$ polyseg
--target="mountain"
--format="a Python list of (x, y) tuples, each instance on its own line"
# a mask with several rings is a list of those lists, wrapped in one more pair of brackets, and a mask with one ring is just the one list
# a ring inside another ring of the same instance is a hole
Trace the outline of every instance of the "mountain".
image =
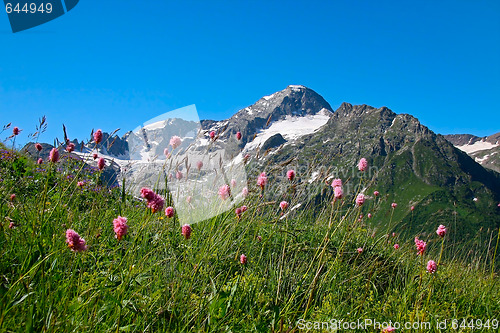
[[(116, 163), (114, 158), (100, 154), (105, 157), (107, 166), (102, 173), (100, 179), (101, 183), (110, 187), (119, 185), (118, 176), (121, 170), (120, 166)], [(97, 168), (97, 161), (94, 161), (90, 156), (86, 159), (82, 158), (84, 154), (77, 151), (89, 151), (82, 142), (80, 143), (76, 140), (70, 141), (75, 144), (76, 152), (68, 153), (62, 145), (58, 149), (60, 157), (60, 163), (65, 164), (68, 157), (78, 160), (84, 160), (90, 165), (88, 166)], [(43, 163), (47, 163), (50, 152), (55, 146), (45, 143), (40, 143), (43, 149), (38, 153), (34, 142), (28, 142), (20, 151), (35, 161), (42, 157)], [(103, 134), (103, 138), (109, 138), (109, 134)], [(107, 152), (106, 145), (103, 145), (102, 150)]]
[[(500, 200), (500, 178), (498, 173), (485, 169), (463, 152), (456, 148), (441, 135), (434, 133), (409, 114), (397, 114), (386, 107), (376, 108), (365, 105), (353, 105), (344, 102), (333, 114), (327, 124), (313, 134), (304, 137), (297, 143), (283, 146), (278, 152), (269, 155), (269, 160), (262, 164), (275, 165), (291, 159), (296, 166), (309, 165), (308, 169), (312, 170), (308, 185), (319, 184), (313, 193), (310, 185), (307, 193), (316, 203), (324, 197), (331, 198), (331, 192), (323, 184), (333, 177), (348, 179), (349, 184), (361, 187), (348, 190), (351, 197), (360, 190), (373, 200), (373, 223), (411, 235), (420, 232), (432, 232), (436, 225), (443, 224), (447, 225), (454, 224), (455, 236), (462, 238), (472, 236), (480, 227), (494, 229), (500, 225), (500, 211), (497, 205)], [(367, 159), (372, 169), (362, 174), (354, 167), (362, 156)], [(373, 193), (376, 189), (383, 195), (375, 199)], [(398, 208), (392, 211), (391, 202), (397, 202)], [(415, 207), (414, 211), (409, 210), (411, 206)]]
[[(445, 137), (431, 131), (416, 118), (407, 114), (397, 114), (388, 108), (344, 103), (335, 111), (325, 99), (309, 88), (298, 85), (291, 85), (283, 90), (262, 98), (254, 104), (239, 111), (230, 118), (222, 121), (206, 120), (199, 122), (185, 119), (161, 117), (125, 134), (122, 138), (114, 137), (98, 147), (107, 160), (119, 169), (118, 179), (125, 178), (127, 188), (137, 192), (140, 186), (168, 185), (176, 206), (190, 214), (194, 213), (193, 207), (204, 207), (200, 219), (211, 214), (210, 207), (200, 205), (201, 201), (216, 197), (219, 185), (235, 181), (238, 185), (232, 191), (236, 203), (242, 200), (238, 193), (246, 183), (251, 192), (259, 191), (254, 179), (263, 171), (268, 172), (269, 182), (263, 200), (289, 200), (292, 208), (288, 213), (293, 215), (295, 209), (307, 209), (313, 212), (333, 200), (331, 182), (333, 178), (342, 178), (344, 185), (344, 206), (350, 208), (356, 193), (363, 192), (368, 200), (360, 211), (365, 217), (362, 221), (379, 227), (383, 231), (397, 231), (409, 236), (419, 233), (430, 234), (440, 224), (450, 226), (452, 237), (458, 239), (473, 238), (480, 229), (491, 230), (500, 226), (500, 174), (484, 168), (455, 145), (498, 145), (494, 136), (483, 139), (470, 136)], [(355, 167), (360, 158), (367, 158), (369, 165), (368, 171), (361, 172)], [(286, 178), (286, 171), (291, 168), (296, 170), (297, 178), (293, 186)], [(181, 145), (173, 151), (169, 140), (174, 134), (182, 139)], [(80, 154), (84, 159), (94, 147), (88, 143)], [(205, 166), (197, 171), (194, 163), (202, 161)], [(168, 158), (163, 154), (166, 147), (171, 154)], [(242, 132), (241, 141), (236, 138), (236, 132)], [(375, 189), (381, 193), (377, 198), (373, 194)], [(397, 209), (390, 208), (393, 202), (397, 203)], [(367, 213), (371, 213), (372, 219), (366, 218)]]
[(459, 134), (445, 135), (446, 139), (459, 149), (465, 152), (484, 167), (500, 172), (500, 132), (486, 137), (479, 137), (468, 134)]
[[(237, 154), (240, 150), (251, 151), (267, 141), (276, 134), (280, 133), (284, 140), (292, 140), (312, 132), (327, 122), (333, 112), (329, 103), (321, 96), (312, 90), (300, 85), (290, 85), (285, 89), (268, 96), (264, 96), (254, 104), (239, 111), (229, 119), (222, 121), (202, 121), (201, 124), (206, 136), (212, 131), (216, 132), (218, 136), (215, 146), (223, 147), (230, 153)], [(234, 141), (235, 145), (228, 146), (229, 141), (239, 130), (243, 138), (239, 141)], [(276, 137), (271, 140), (276, 144)]]

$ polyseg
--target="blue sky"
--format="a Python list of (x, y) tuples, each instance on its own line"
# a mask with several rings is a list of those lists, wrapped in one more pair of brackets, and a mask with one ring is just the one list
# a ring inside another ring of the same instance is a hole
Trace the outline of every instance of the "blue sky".
[(51, 142), (55, 136), (62, 137), (62, 122), (66, 125), (70, 137), (85, 138), (94, 127), (110, 132), (121, 127), (121, 134), (147, 120), (173, 109), (195, 104), (201, 119), (224, 119), (263, 96), (283, 89), (290, 84), (304, 84), (320, 94), (335, 108), (343, 102), (388, 107), (398, 113), (410, 113), (437, 133), (470, 133), (483, 136), (500, 131), (500, 112), (497, 101), (500, 94), (500, 2), (487, 0), (417, 1), (273, 1), (152, 1), (82, 0), (72, 11), (49, 23), (23, 32), (12, 34), (6, 14), (0, 14), (0, 125), (10, 122), (25, 130), (18, 140), (25, 141), (28, 133), (33, 132), (39, 116), (47, 115), (49, 128), (40, 141)]

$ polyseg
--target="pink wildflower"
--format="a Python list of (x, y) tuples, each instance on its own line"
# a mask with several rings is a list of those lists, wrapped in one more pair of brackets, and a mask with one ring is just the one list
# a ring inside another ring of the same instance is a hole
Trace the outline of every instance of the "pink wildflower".
[(379, 191), (374, 191), (374, 196), (376, 197), (381, 193)]
[(213, 141), (214, 139), (216, 134), (215, 131), (211, 131), (209, 134), (210, 137)]
[(140, 192), (141, 192), (141, 196), (148, 201), (149, 201), (153, 200), (156, 194), (150, 189), (148, 188), (142, 188)]
[(66, 242), (71, 250), (75, 252), (79, 252), (87, 250), (87, 247), (84, 239), (80, 237), (78, 233), (71, 229), (66, 230)]
[(287, 171), (287, 178), (291, 181), (293, 181), (296, 175), (295, 171), (292, 169), (291, 169)]
[(258, 235), (260, 236), (257, 236), (257, 239), (260, 243), (262, 240), (262, 236)]
[(236, 135), (237, 140), (241, 140), (242, 136), (241, 132), (237, 132)]
[(181, 171), (177, 171), (176, 174), (176, 178), (177, 180), (181, 180), (183, 177), (183, 175)]
[(146, 188), (142, 188), (141, 191), (141, 196), (147, 200), (147, 205), (152, 211), (154, 213), (163, 209), (165, 201), (163, 198), (155, 193), (150, 189)]
[(66, 151), (69, 153), (73, 152), (75, 148), (75, 144), (71, 142), (69, 143), (68, 143), (66, 147)]
[(10, 201), (13, 202), (16, 198), (16, 194), (11, 194), (10, 197)]
[(413, 206), (411, 206), (410, 209), (412, 211), (414, 211), (415, 207)]
[(98, 163), (98, 166), (99, 170), (103, 170), (106, 164), (105, 163), (105, 159), (101, 157), (102, 158), (99, 158), (97, 165)]
[(415, 239), (415, 243), (417, 250), (417, 254), (422, 256), (426, 249), (426, 245), (428, 245), (423, 240), (419, 240), (416, 236)]
[(184, 237), (186, 240), (190, 238), (192, 230), (189, 224), (186, 224), (182, 226), (181, 232)]
[(198, 161), (197, 164), (197, 169), (200, 170), (201, 170), (201, 169), (203, 166), (203, 162), (202, 161)]
[(289, 205), (288, 202), (284, 201), (283, 200), (280, 204), (281, 211), (282, 209), (283, 211), (287, 209)]
[(236, 208), (235, 211), (235, 213), (238, 219), (241, 218), (242, 213), (242, 209), (240, 208)]
[(365, 171), (367, 169), (368, 163), (366, 159), (365, 158), (361, 158), (358, 164), (358, 167), (359, 171)]
[(245, 254), (241, 254), (240, 259), (240, 263), (242, 264), (246, 264), (247, 262), (247, 258)]
[(360, 255), (363, 251), (363, 248), (359, 247), (357, 250), (357, 251)]
[(169, 155), (169, 151), (168, 148), (165, 148), (164, 150), (164, 154), (168, 159)]
[(52, 148), (52, 149), (49, 154), (49, 160), (54, 163), (57, 163), (59, 159), (59, 150), (58, 152), (57, 148)]
[(436, 272), (437, 270), (437, 265), (435, 261), (431, 260), (429, 260), (427, 264), (427, 271), (432, 274)]
[(383, 329), (382, 333), (388, 333), (395, 332), (396, 330), (395, 328), (391, 326), (387, 326), (387, 327)]
[(335, 187), (334, 190), (334, 195), (335, 199), (342, 199), (343, 195), (343, 191), (341, 187)]
[(35, 146), (36, 150), (39, 152), (43, 149), (42, 145), (40, 143), (36, 143)]
[(260, 186), (262, 190), (263, 190), (266, 185), (268, 181), (268, 179), (265, 172), (262, 172), (258, 177), (257, 181), (257, 185)]
[(37, 164), (41, 165), (42, 163), (43, 165), (43, 160), (44, 159), (40, 158), (37, 160)]
[(123, 238), (122, 237), (126, 235), (128, 231), (127, 218), (125, 217), (118, 216), (117, 218), (113, 220), (113, 224), (115, 235), (115, 239), (116, 237), (119, 241)]
[(103, 133), (101, 129), (97, 129), (99, 130), (95, 131), (93, 135), (95, 143), (98, 144), (102, 141), (103, 137)]
[(391, 206), (394, 210), (397, 206), (397, 203), (393, 202), (391, 205)]
[(165, 214), (168, 218), (172, 218), (174, 215), (174, 208), (170, 206), (165, 209)]
[(14, 127), (13, 130), (13, 135), (16, 136), (20, 133), (20, 129), (18, 127)]
[(218, 193), (220, 197), (223, 200), (227, 200), (225, 199), (229, 198), (231, 192), (230, 189), (229, 185), (225, 184), (226, 185), (223, 185), (219, 188)]
[(400, 245), (399, 247), (399, 244), (395, 243), (397, 244), (394, 244), (394, 249), (397, 249), (395, 250), (399, 249)]
[(161, 196), (157, 195), (156, 195), (153, 201), (148, 202), (148, 207), (151, 208), (152, 212), (154, 213), (159, 211), (163, 209), (165, 201)]
[(331, 186), (334, 188), (337, 187), (342, 187), (342, 180), (340, 179), (334, 179), (332, 182)]
[(229, 182), (231, 183), (231, 187), (234, 187), (232, 188), (236, 187), (237, 183), (235, 179), (233, 179)]
[(370, 213), (368, 213), (367, 216), (368, 218), (372, 218), (372, 214)]
[(363, 205), (365, 201), (365, 197), (364, 194), (360, 193), (360, 195), (359, 193), (356, 199), (356, 203), (358, 206), (362, 206)]
[(81, 188), (82, 187), (84, 186), (84, 182), (82, 181), (78, 181), (77, 184), (77, 186)]
[(14, 229), (16, 226), (14, 222), (10, 222), (9, 225), (9, 229)]
[(447, 231), (446, 227), (444, 225), (440, 225), (437, 229), (436, 232), (440, 237), (444, 237), (446, 235)]
[(93, 158), (94, 160), (98, 159), (98, 154), (96, 153), (93, 154)]
[(248, 207), (245, 205), (244, 205), (240, 207), (242, 212), (244, 212), (248, 210)]
[(244, 198), (246, 198), (248, 196), (249, 192), (247, 187), (245, 187), (243, 188), (241, 193)]
[(172, 136), (169, 142), (173, 149), (175, 149), (180, 146), (182, 142), (180, 137), (178, 136)]

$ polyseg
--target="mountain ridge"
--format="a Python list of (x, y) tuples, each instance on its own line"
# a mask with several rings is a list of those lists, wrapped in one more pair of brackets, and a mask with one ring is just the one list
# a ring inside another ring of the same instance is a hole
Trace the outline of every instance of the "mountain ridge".
[(454, 146), (468, 154), (473, 159), (484, 167), (500, 173), (500, 132), (488, 136), (480, 137), (469, 134), (455, 134), (443, 135), (447, 140), (451, 142)]
[[(377, 209), (372, 211), (374, 219), (365, 222), (386, 225), (391, 202), (397, 202), (402, 208), (394, 211), (394, 225), (385, 227), (405, 230), (409, 233), (428, 232), (436, 224), (449, 224), (449, 217), (453, 215), (458, 223), (456, 233), (461, 232), (460, 237), (473, 234), (479, 227), (492, 228), (500, 226), (499, 208), (497, 204), (500, 199), (500, 174), (484, 168), (461, 150), (456, 148), (443, 136), (432, 131), (412, 115), (402, 113), (398, 114), (385, 106), (377, 108), (365, 104), (355, 105), (344, 102), (334, 112), (329, 103), (313, 90), (303, 86), (291, 85), (283, 90), (257, 100), (254, 104), (240, 110), (228, 119), (219, 121), (203, 120), (192, 149), (203, 152), (219, 149), (225, 150), (231, 161), (243, 161), (245, 154), (250, 157), (248, 165), (249, 186), (254, 186), (253, 181), (260, 172), (267, 169), (274, 178), (287, 171), (281, 165), (288, 165), (302, 171), (297, 175), (300, 180), (295, 191), (303, 192), (304, 206), (313, 209), (316, 204), (325, 200), (332, 200), (332, 192), (325, 183), (336, 177), (349, 175), (345, 181), (349, 185), (360, 183), (364, 186), (346, 192), (346, 201), (360, 191), (369, 196), (375, 189), (385, 194), (377, 200)], [(173, 132), (154, 141), (153, 147), (144, 147), (144, 143), (139, 139), (134, 142), (135, 149), (143, 149), (136, 157), (153, 149), (151, 156), (162, 156), (163, 148), (168, 147), (168, 139)], [(361, 175), (351, 171), (363, 156), (374, 169), (373, 174)], [(121, 137), (111, 137), (107, 140), (121, 143), (121, 149), (125, 149), (124, 140), (130, 150), (132, 131)], [(151, 139), (166, 131), (160, 128), (144, 129)], [(113, 145), (104, 147), (101, 152), (110, 154)], [(235, 138), (236, 131), (242, 133), (241, 141)], [(412, 222), (417, 216), (421, 222), (417, 224)], [(409, 206), (417, 207), (416, 212), (410, 211)], [(127, 152), (119, 151), (120, 156), (127, 156)], [(212, 140), (209, 133), (213, 131), (216, 136)], [(129, 150), (128, 156), (133, 156)]]

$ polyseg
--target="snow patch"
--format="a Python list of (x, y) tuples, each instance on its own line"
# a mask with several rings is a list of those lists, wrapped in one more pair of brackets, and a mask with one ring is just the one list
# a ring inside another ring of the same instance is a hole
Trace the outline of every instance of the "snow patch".
[(498, 144), (494, 144), (484, 141), (478, 141), (472, 144), (468, 144), (460, 146), (455, 147), (469, 154), (475, 152), (483, 150), (486, 150), (494, 148), (498, 146)]
[(301, 91), (299, 90), (304, 89), (306, 88), (302, 85), (289, 85), (290, 88), (294, 91)]
[(164, 120), (150, 124), (146, 125), (143, 128), (147, 130), (151, 130), (160, 129), (164, 128), (166, 125), (166, 121)]
[(283, 120), (273, 122), (269, 128), (261, 130), (252, 142), (248, 143), (245, 147), (245, 151), (255, 149), (264, 143), (269, 138), (279, 133), (288, 141), (297, 139), (305, 135), (312, 134), (327, 123), (330, 118), (330, 111), (323, 109), (314, 115), (309, 115), (301, 117), (288, 116)]
[(272, 93), (274, 94), (262, 97), (264, 99), (267, 101), (271, 99), (275, 96), (276, 93)]

